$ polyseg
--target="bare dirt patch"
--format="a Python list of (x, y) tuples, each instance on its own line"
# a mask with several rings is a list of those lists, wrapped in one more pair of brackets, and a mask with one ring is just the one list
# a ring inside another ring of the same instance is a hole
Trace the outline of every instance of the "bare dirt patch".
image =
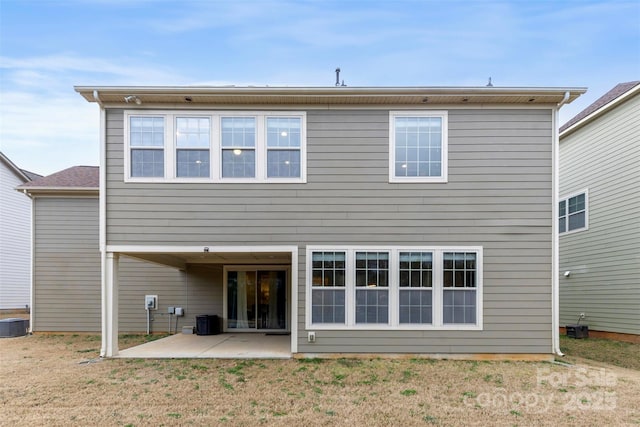
[[(584, 362), (573, 365), (524, 362), (482, 362), (369, 359), (310, 360), (122, 359), (98, 359), (99, 336), (66, 335), (38, 335), (0, 340), (0, 425), (118, 425), (122, 426), (169, 425), (425, 425), (626, 425), (639, 423), (640, 371)], [(134, 344), (136, 337), (127, 337), (128, 344)]]

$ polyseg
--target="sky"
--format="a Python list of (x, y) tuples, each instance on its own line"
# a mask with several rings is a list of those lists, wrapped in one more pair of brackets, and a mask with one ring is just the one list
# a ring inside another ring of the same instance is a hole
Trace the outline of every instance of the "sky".
[(0, 150), (19, 167), (45, 176), (74, 165), (99, 165), (99, 107), (82, 99), (73, 86), (208, 85), (334, 86), (336, 66), (342, 69), (341, 77), (348, 86), (485, 86), (491, 76), (494, 86), (523, 87), (588, 87), (588, 93), (560, 110), (560, 123), (564, 123), (618, 83), (640, 79), (640, 0), (628, 1), (549, 0), (523, 1), (347, 0), (332, 1), (254, 0), (215, 1), (111, 0), (0, 0)]

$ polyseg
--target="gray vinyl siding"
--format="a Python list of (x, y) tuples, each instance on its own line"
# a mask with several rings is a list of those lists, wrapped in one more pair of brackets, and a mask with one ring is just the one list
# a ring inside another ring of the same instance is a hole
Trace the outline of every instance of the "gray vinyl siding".
[(31, 201), (27, 196), (16, 191), (17, 186), (24, 184), (24, 178), (18, 175), (0, 158), (0, 310), (24, 309), (31, 304), (30, 299), (30, 263), (31, 241)]
[[(449, 111), (449, 182), (445, 184), (388, 183), (389, 133), (389, 112), (385, 110), (307, 110), (307, 184), (236, 184), (124, 183), (123, 110), (107, 110), (107, 243), (113, 245), (247, 245), (297, 245), (299, 249), (298, 321), (298, 351), (303, 352), (551, 353), (552, 110), (548, 109), (469, 109)], [(319, 245), (481, 245), (484, 249), (484, 327), (483, 331), (317, 331), (317, 343), (307, 345), (305, 326), (305, 247)]]
[[(33, 331), (38, 332), (66, 331), (81, 332), (99, 332), (101, 328), (101, 267), (99, 245), (98, 199), (94, 197), (36, 197), (33, 204), (35, 241), (34, 256), (34, 284)], [(144, 308), (144, 294), (158, 294), (160, 306), (157, 313), (166, 313), (166, 307), (171, 304), (186, 306), (183, 274), (177, 270), (121, 256), (119, 273), (120, 277), (119, 308), (120, 332), (146, 332), (146, 312)], [(167, 317), (157, 315), (153, 325), (159, 331), (168, 331)]]
[[(640, 139), (640, 96), (636, 95), (599, 118), (561, 140), (560, 149), (560, 196), (588, 189), (589, 203), (588, 210), (589, 226), (588, 230), (560, 236), (560, 324), (575, 324), (581, 312), (586, 314), (585, 322), (592, 330), (640, 334)], [(563, 276), (564, 271), (572, 271), (568, 279)]]
[(74, 198), (70, 197), (34, 198), (33, 208), (34, 220), (34, 293), (33, 322), (32, 327), (34, 332), (57, 331), (98, 332), (101, 328), (101, 287), (100, 272), (101, 266), (98, 242), (98, 198)]
[(222, 266), (189, 266), (187, 272), (161, 266), (123, 256), (120, 261), (119, 332), (146, 332), (146, 311), (144, 307), (144, 295), (158, 295), (158, 310), (151, 310), (151, 332), (169, 332), (169, 322), (168, 307), (183, 307), (185, 316), (177, 319), (172, 315), (171, 330), (181, 332), (183, 326), (196, 326), (196, 315), (217, 315), (222, 316)]

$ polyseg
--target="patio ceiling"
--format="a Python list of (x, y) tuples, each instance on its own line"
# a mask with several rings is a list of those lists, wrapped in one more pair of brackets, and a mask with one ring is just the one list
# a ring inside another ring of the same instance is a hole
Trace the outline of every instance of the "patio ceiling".
[(180, 253), (181, 252), (167, 253), (131, 253), (123, 252), (120, 254), (151, 262), (183, 269), (190, 264), (222, 264), (251, 265), (258, 264), (281, 265), (291, 265), (291, 257), (290, 253), (276, 252), (242, 252), (244, 253), (218, 252)]

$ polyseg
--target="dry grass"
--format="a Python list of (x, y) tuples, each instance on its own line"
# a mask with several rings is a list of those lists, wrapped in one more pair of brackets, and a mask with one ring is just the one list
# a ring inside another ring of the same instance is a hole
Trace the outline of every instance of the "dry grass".
[[(2, 425), (113, 425), (117, 426), (172, 425), (427, 425), (618, 425), (639, 424), (640, 372), (614, 367), (565, 366), (551, 363), (438, 361), (426, 360), (234, 360), (188, 359), (162, 360), (120, 359), (101, 360), (97, 358), (100, 342), (97, 336), (69, 335), (39, 335), (0, 339), (0, 400)], [(120, 340), (123, 348), (146, 338), (128, 336)]]
[(588, 359), (625, 368), (640, 370), (640, 344), (597, 338), (577, 339), (561, 336), (561, 349), (569, 361), (577, 361), (581, 359)]

